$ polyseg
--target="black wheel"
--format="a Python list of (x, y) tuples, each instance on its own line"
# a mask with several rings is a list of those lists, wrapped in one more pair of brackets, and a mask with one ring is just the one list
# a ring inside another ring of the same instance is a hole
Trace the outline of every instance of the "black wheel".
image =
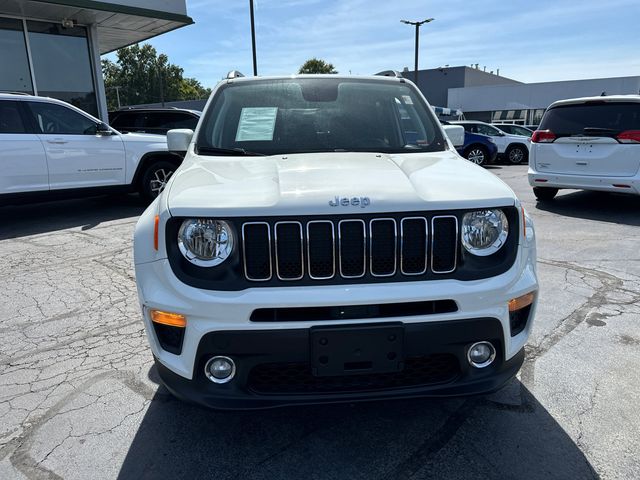
[(473, 145), (467, 149), (464, 153), (464, 157), (468, 160), (477, 165), (485, 165), (488, 161), (488, 152), (483, 146)]
[(140, 192), (143, 197), (150, 201), (152, 201), (161, 193), (170, 177), (174, 173), (178, 166), (168, 161), (162, 160), (153, 163), (147, 167), (143, 175), (142, 176)]
[(509, 148), (506, 152), (506, 157), (509, 164), (515, 165), (528, 162), (528, 151), (525, 146), (516, 145)]
[(533, 192), (536, 197), (539, 201), (550, 201), (555, 197), (558, 192), (558, 188), (540, 187), (534, 187)]

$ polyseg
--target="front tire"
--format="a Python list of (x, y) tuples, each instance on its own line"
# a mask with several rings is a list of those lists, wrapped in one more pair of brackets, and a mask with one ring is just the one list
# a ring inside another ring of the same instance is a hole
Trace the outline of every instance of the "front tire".
[(465, 151), (464, 156), (465, 158), (475, 164), (480, 166), (485, 165), (488, 161), (488, 154), (487, 150), (483, 147), (479, 146), (472, 146)]
[(558, 192), (558, 188), (542, 187), (534, 187), (533, 192), (538, 201), (552, 201)]
[(525, 146), (516, 145), (509, 148), (506, 153), (506, 157), (509, 164), (514, 165), (528, 162), (528, 151)]
[(177, 165), (168, 161), (161, 160), (150, 164), (146, 169), (142, 177), (140, 192), (145, 199), (151, 202), (162, 192), (166, 185), (166, 184), (177, 168)]

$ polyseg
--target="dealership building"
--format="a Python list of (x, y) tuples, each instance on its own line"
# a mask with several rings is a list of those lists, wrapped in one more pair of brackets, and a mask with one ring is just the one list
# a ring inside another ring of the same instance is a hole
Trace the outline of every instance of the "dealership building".
[[(536, 83), (523, 83), (491, 72), (475, 67), (460, 66), (423, 70), (418, 71), (418, 86), (432, 105), (445, 106), (453, 110), (462, 110), (465, 119), (478, 120), (495, 123), (513, 123), (525, 125), (538, 125), (546, 108), (555, 101), (574, 97), (622, 94), (640, 94), (640, 76), (621, 77)], [(402, 75), (413, 80), (414, 72), (405, 70)]]
[(132, 0), (110, 1), (75, 0), (52, 1), (4, 0), (0, 2), (0, 91), (25, 93), (53, 97), (69, 102), (104, 120), (108, 118), (104, 85), (100, 61), (101, 55), (193, 23), (192, 19), (187, 15), (185, 0)]

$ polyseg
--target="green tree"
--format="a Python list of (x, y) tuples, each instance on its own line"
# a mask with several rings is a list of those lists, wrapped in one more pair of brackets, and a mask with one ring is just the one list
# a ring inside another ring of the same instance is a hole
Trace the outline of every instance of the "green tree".
[(210, 89), (202, 86), (196, 79), (183, 77), (183, 69), (169, 62), (167, 55), (163, 54), (158, 54), (155, 48), (148, 44), (120, 48), (116, 53), (118, 61), (102, 60), (102, 67), (107, 97), (107, 102), (109, 110), (118, 108), (118, 95), (122, 106), (141, 104), (205, 98), (211, 93)]
[(324, 60), (318, 59), (314, 57), (314, 58), (308, 60), (300, 67), (299, 72), (301, 74), (335, 74), (339, 73), (334, 68), (333, 64), (325, 62)]

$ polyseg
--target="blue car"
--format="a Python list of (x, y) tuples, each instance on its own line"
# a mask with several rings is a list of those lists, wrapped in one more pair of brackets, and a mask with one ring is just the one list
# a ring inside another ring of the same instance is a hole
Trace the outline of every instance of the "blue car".
[(465, 131), (465, 140), (463, 146), (456, 148), (459, 154), (468, 160), (479, 165), (486, 165), (495, 161), (498, 153), (498, 148), (494, 141), (491, 137), (484, 135)]

